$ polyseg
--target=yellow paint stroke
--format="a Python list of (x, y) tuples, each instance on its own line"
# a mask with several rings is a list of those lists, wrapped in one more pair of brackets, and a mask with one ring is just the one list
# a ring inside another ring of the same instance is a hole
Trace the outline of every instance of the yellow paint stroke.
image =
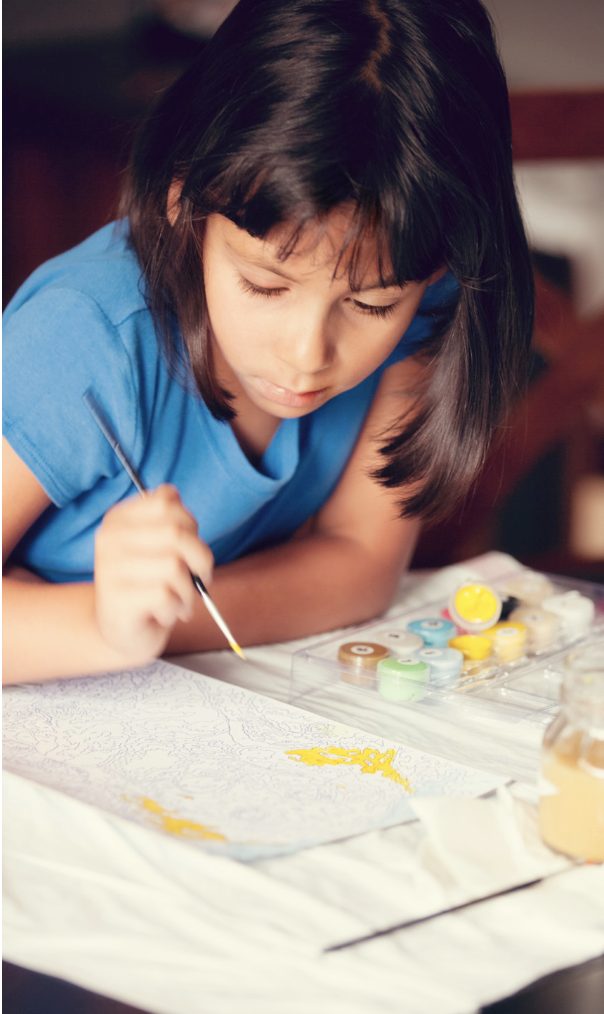
[(151, 815), (151, 822), (160, 829), (175, 836), (188, 839), (226, 841), (226, 837), (202, 824), (179, 818), (175, 811), (168, 811), (153, 800), (147, 797), (138, 797), (132, 799), (123, 794), (122, 798), (127, 802), (136, 804)]
[(359, 765), (363, 773), (379, 774), (403, 786), (406, 791), (414, 792), (410, 787), (408, 779), (402, 777), (392, 766), (396, 753), (393, 748), (381, 754), (377, 749), (368, 747), (363, 750), (357, 749), (347, 749), (340, 747), (315, 747), (308, 749), (286, 751), (286, 754), (301, 762), (311, 766), (338, 765)]

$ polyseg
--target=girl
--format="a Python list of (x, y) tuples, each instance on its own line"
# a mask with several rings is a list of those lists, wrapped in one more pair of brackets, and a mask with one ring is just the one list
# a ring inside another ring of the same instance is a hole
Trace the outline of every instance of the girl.
[[(216, 603), (241, 645), (287, 639), (369, 619), (386, 608), (412, 552), (421, 516), (440, 516), (467, 490), (511, 391), (519, 384), (531, 330), (532, 273), (513, 186), (507, 92), (487, 15), (478, 0), (241, 0), (199, 59), (158, 101), (136, 144), (119, 222), (38, 269), (17, 293), (6, 312), (4, 383), (4, 539), (5, 678), (12, 682), (98, 672), (142, 664), (162, 653), (221, 648), (225, 641), (192, 588), (190, 570), (210, 582)], [(81, 399), (91, 389), (152, 496), (140, 499)]]

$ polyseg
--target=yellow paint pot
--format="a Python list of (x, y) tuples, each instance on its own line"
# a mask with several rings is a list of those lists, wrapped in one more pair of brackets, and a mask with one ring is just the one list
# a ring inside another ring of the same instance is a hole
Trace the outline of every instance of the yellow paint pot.
[(448, 605), (448, 611), (453, 621), (462, 628), (472, 633), (480, 632), (489, 628), (496, 624), (501, 614), (502, 604), (499, 594), (489, 585), (479, 582), (465, 582), (451, 595)]
[(519, 658), (525, 654), (527, 641), (527, 629), (525, 625), (519, 622), (511, 622), (507, 621), (498, 623), (484, 632), (484, 636), (489, 638), (492, 642), (494, 652), (500, 662), (509, 662)]
[(472, 634), (468, 634), (455, 637), (448, 642), (448, 647), (461, 651), (464, 657), (465, 664), (463, 668), (466, 668), (468, 663), (485, 660), (491, 654), (492, 648), (492, 643), (490, 639), (484, 636)]

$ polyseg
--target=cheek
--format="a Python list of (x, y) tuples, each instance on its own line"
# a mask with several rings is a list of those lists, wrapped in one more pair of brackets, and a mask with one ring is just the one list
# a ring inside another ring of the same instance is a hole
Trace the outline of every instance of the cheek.
[(250, 301), (237, 285), (222, 286), (217, 276), (209, 279), (206, 288), (206, 297), (208, 313), (213, 336), (226, 359), (233, 365), (253, 360), (259, 351), (265, 347), (270, 338), (270, 329), (260, 306), (250, 305)]
[(358, 367), (363, 369), (367, 374), (378, 368), (388, 357), (400, 342), (410, 322), (410, 317), (406, 314), (387, 322), (376, 321), (373, 327), (369, 326), (362, 342), (357, 345), (357, 358)]

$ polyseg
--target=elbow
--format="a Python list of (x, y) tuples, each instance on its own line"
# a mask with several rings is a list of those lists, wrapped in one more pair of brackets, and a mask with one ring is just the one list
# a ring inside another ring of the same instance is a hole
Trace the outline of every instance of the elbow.
[(394, 602), (401, 577), (407, 567), (403, 566), (394, 566), (390, 560), (388, 564), (372, 560), (370, 564), (361, 567), (355, 586), (354, 603), (355, 601), (354, 618), (349, 622), (354, 623), (366, 622), (382, 615)]

